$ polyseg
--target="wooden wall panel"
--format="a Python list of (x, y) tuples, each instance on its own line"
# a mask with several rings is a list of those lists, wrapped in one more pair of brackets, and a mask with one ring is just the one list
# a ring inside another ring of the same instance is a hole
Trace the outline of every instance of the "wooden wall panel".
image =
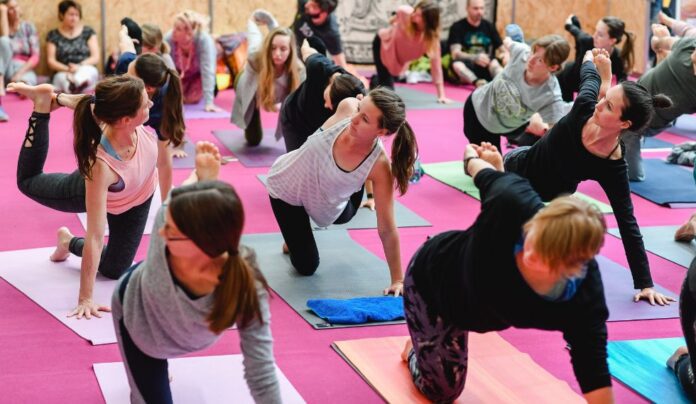
[[(553, 33), (562, 35), (572, 42), (572, 36), (567, 33), (564, 28), (564, 21), (570, 13), (578, 16), (585, 31), (589, 33), (593, 33), (596, 22), (602, 17), (608, 15), (613, 15), (622, 19), (626, 22), (628, 30), (636, 34), (636, 61), (634, 71), (641, 73), (645, 70), (645, 48), (646, 34), (650, 31), (646, 24), (646, 16), (649, 11), (648, 6), (649, 0), (566, 0), (558, 2), (548, 2), (542, 7), (538, 0), (498, 0), (497, 7), (497, 28), (502, 34), (506, 25), (513, 21), (513, 8), (515, 15), (514, 22), (520, 25), (524, 31), (526, 39), (534, 39), (544, 35)], [(571, 58), (575, 56), (571, 52)]]

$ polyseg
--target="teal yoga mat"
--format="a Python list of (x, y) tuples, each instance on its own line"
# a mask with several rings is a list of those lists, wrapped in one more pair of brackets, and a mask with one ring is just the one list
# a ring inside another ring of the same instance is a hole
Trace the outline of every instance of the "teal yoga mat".
[(679, 346), (685, 345), (684, 338), (676, 338), (616, 341), (608, 342), (609, 364), (611, 375), (644, 397), (653, 402), (676, 404), (689, 402), (672, 370), (666, 366), (666, 361)]

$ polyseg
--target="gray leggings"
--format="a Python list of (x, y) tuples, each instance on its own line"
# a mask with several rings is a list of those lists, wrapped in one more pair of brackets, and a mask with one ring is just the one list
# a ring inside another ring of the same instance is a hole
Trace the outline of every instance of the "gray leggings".
[[(26, 196), (42, 205), (59, 211), (75, 213), (86, 212), (85, 197), (85, 180), (78, 171), (69, 174), (55, 173), (48, 174), (43, 172), (49, 145), (49, 135), (48, 126), (50, 114), (33, 112), (30, 118), (25, 140), (31, 143), (31, 147), (22, 146), (18, 160), (17, 175), (17, 184), (20, 191)], [(121, 214), (106, 214), (110, 232), (108, 245), (104, 245), (98, 270), (102, 275), (112, 279), (118, 279), (123, 272), (131, 266), (144, 231), (152, 196), (147, 201)], [(84, 238), (74, 237), (70, 243), (70, 252), (78, 256), (82, 256)]]

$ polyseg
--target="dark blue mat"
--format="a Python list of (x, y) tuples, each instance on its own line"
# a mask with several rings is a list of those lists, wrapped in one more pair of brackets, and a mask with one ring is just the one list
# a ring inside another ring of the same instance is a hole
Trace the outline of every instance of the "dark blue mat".
[(667, 206), (678, 203), (696, 203), (696, 187), (692, 173), (677, 165), (670, 164), (658, 159), (645, 159), (643, 162), (646, 175), (646, 180), (641, 182), (630, 182), (630, 187), (632, 192), (659, 205)]
[(641, 147), (643, 149), (655, 149), (670, 148), (670, 149), (675, 145), (671, 143), (654, 137), (645, 137), (643, 143)]

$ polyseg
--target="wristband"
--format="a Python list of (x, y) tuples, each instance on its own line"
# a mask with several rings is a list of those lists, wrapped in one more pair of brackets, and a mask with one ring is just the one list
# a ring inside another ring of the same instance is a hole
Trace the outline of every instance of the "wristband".
[(374, 199), (374, 197), (373, 193), (367, 193), (367, 199)]
[(471, 160), (476, 159), (480, 159), (480, 157), (478, 156), (469, 156), (471, 157), (466, 157), (464, 160), (464, 173), (469, 176), (470, 176), (468, 169), (468, 165), (470, 161)]
[(59, 96), (63, 93), (59, 91), (59, 92), (56, 93), (55, 101), (58, 106), (62, 107), (66, 106), (59, 101)]

